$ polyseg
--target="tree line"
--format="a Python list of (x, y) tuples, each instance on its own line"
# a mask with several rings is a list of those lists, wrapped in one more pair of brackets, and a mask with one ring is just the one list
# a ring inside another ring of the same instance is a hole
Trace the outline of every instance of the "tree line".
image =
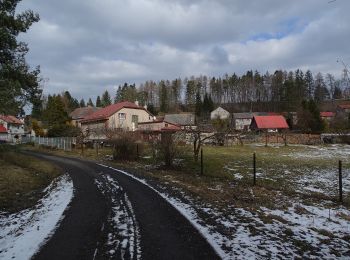
[(80, 102), (75, 100), (76, 107), (88, 105), (102, 107), (123, 101), (129, 101), (133, 102), (137, 100), (141, 106), (147, 105), (155, 114), (162, 113), (189, 111), (199, 113), (200, 110), (205, 110), (214, 106), (224, 104), (255, 103), (263, 102), (266, 103), (275, 103), (279, 104), (275, 111), (296, 111), (300, 106), (303, 100), (313, 100), (317, 103), (328, 100), (343, 99), (350, 99), (350, 86), (349, 81), (345, 78), (336, 80), (334, 76), (328, 73), (324, 76), (322, 73), (318, 73), (314, 76), (310, 70), (304, 72), (298, 68), (296, 71), (286, 71), (278, 70), (271, 74), (267, 72), (263, 75), (257, 71), (254, 72), (251, 70), (240, 76), (235, 73), (229, 76), (228, 73), (222, 77), (212, 77), (202, 76), (196, 77), (192, 76), (184, 79), (178, 78), (173, 80), (147, 81), (138, 85), (125, 83), (119, 86), (115, 92), (111, 94), (106, 90), (96, 98), (95, 102), (90, 98), (86, 104), (83, 98)]

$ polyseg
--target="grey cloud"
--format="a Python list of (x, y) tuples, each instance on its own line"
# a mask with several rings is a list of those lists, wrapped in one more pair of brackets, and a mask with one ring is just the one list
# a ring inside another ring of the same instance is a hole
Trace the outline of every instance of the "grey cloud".
[[(30, 50), (27, 61), (34, 65), (41, 64), (43, 77), (49, 79), (45, 86), (45, 92), (59, 92), (68, 88), (73, 94), (83, 97), (101, 94), (103, 90), (125, 82), (138, 83), (151, 79), (156, 80), (202, 74), (219, 76), (225, 73), (242, 72), (248, 69), (257, 69), (263, 72), (276, 69), (312, 68), (316, 70), (335, 71), (333, 61), (340, 57), (348, 56), (348, 44), (350, 40), (348, 11), (350, 7), (350, 1), (339, 0), (329, 5), (327, 0), (291, 1), (268, 0), (264, 1), (200, 0), (121, 0), (79, 1), (28, 0), (21, 2), (21, 10), (29, 8), (40, 13), (41, 21), (33, 26), (29, 32), (21, 37), (29, 44)], [(271, 39), (253, 39), (257, 35), (270, 35)], [(278, 39), (272, 38), (279, 35)]]

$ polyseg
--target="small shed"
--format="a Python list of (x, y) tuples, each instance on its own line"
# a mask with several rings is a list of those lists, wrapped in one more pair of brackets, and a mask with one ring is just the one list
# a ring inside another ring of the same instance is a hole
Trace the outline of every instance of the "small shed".
[[(252, 130), (259, 131), (264, 131), (265, 133), (265, 146), (267, 146), (268, 140), (268, 133), (270, 132), (274, 132), (277, 134), (279, 130), (282, 130), (289, 129), (289, 127), (284, 117), (280, 115), (273, 115), (269, 116), (254, 116), (250, 127)], [(287, 144), (287, 140), (286, 133), (284, 136), (282, 135), (285, 145)]]
[(196, 128), (195, 121), (195, 114), (193, 113), (181, 113), (179, 114), (166, 114), (164, 118), (164, 121), (172, 124), (177, 125), (181, 127), (181, 129), (192, 129)]
[(254, 114), (252, 113), (246, 112), (248, 113), (233, 113), (232, 118), (232, 125), (235, 130), (248, 130), (251, 124)]
[(222, 120), (224, 120), (229, 119), (230, 115), (230, 113), (226, 110), (221, 107), (220, 107), (216, 108), (216, 109), (212, 111), (210, 116), (211, 120), (218, 119), (218, 118)]
[(153, 131), (170, 130), (168, 129), (175, 130), (181, 130), (181, 126), (166, 121), (163, 119), (165, 118), (157, 120), (148, 122), (142, 122), (138, 124), (138, 130), (143, 131)]
[(275, 115), (271, 116), (254, 116), (252, 120), (250, 128), (253, 130), (261, 130), (274, 131), (282, 129), (288, 129), (289, 127), (284, 117), (280, 115)]

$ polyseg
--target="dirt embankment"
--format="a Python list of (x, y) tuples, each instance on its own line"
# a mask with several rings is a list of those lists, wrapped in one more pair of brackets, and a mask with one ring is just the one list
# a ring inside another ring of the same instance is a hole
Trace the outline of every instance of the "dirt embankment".
[(0, 211), (9, 212), (13, 212), (33, 206), (41, 198), (43, 189), (49, 185), (53, 179), (60, 175), (61, 171), (50, 163), (42, 161), (30, 156), (21, 154), (18, 151), (10, 150), (0, 151)]

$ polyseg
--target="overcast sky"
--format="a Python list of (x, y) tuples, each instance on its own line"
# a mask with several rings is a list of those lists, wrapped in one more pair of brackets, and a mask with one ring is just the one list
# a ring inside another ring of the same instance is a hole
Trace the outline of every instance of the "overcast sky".
[(251, 69), (264, 73), (268, 70), (273, 73), (277, 69), (293, 70), (299, 68), (315, 72), (332, 73), (339, 78), (343, 66), (336, 60), (340, 59), (350, 64), (350, 0), (337, 0), (333, 2), (326, 0), (166, 0), (86, 0), (82, 1), (62, 0), (22, 0), (18, 10), (31, 9), (39, 14), (42, 19), (20, 38), (28, 43), (30, 51), (26, 57), (30, 65), (41, 65), (42, 77), (46, 79), (44, 86), (45, 93), (59, 93), (67, 89), (77, 98), (94, 99), (106, 89), (114, 96), (115, 87), (125, 82), (138, 84), (147, 80), (171, 79), (195, 75), (221, 76), (235, 72), (241, 74)]

